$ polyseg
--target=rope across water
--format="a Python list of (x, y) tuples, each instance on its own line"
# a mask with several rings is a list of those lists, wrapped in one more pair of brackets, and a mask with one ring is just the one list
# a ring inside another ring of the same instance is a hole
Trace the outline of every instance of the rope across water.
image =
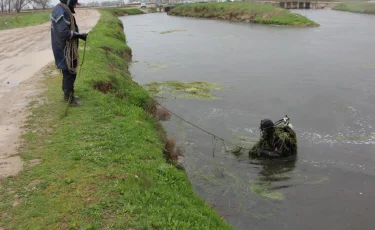
[[(224, 145), (225, 151), (229, 152), (236, 153), (240, 152), (242, 150), (252, 150), (249, 148), (247, 148), (234, 143), (223, 138), (199, 126), (189, 121), (177, 114), (171, 111), (161, 104), (156, 100), (152, 98), (150, 98), (153, 102), (173, 115), (182, 121), (198, 129), (207, 134), (211, 135), (215, 141), (215, 146), (217, 141), (218, 140), (222, 141), (223, 145)], [(94, 52), (99, 56), (103, 55), (93, 47), (86, 41), (85, 43), (83, 57), (82, 61), (84, 60), (85, 53), (86, 49), (86, 43), (90, 48)], [(236, 147), (232, 150), (227, 149), (226, 144), (226, 143)], [(119, 71), (121, 74), (124, 70), (119, 69), (112, 65), (111, 65), (113, 70)], [(103, 60), (107, 62), (110, 65), (109, 61), (105, 59)], [(214, 156), (215, 149), (214, 147), (213, 154)], [(83, 61), (81, 64), (82, 67), (83, 63)]]

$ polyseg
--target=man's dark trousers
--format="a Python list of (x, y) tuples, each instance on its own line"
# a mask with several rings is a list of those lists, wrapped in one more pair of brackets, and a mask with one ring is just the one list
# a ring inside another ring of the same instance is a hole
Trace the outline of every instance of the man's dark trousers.
[(70, 100), (73, 99), (74, 93), (74, 85), (76, 78), (76, 73), (72, 73), (68, 70), (62, 70), (63, 75), (62, 84), (62, 89), (64, 92), (64, 100), (68, 101), (70, 97)]

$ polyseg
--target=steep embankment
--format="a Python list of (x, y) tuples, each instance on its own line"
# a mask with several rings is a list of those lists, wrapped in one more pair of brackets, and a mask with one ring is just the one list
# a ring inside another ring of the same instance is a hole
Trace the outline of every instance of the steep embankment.
[(181, 5), (174, 8), (168, 13), (169, 15), (182, 16), (205, 18), (219, 19), (236, 21), (240, 21), (264, 24), (280, 25), (300, 27), (313, 26), (317, 26), (318, 24), (298, 14), (291, 13), (290, 11), (275, 7), (265, 4), (249, 2), (235, 2), (229, 3), (216, 3), (194, 4)]
[[(25, 126), (24, 143), (21, 154), (26, 164), (24, 169), (18, 176), (2, 180), (0, 187), (0, 209), (1, 227), (13, 229), (231, 229), (214, 210), (195, 194), (185, 172), (168, 163), (163, 155), (165, 137), (159, 122), (156, 122), (152, 114), (154, 106), (147, 92), (131, 79), (127, 66), (127, 61), (131, 55), (131, 50), (126, 44), (122, 23), (113, 15), (114, 9), (101, 11), (101, 18), (89, 35), (85, 56), (83, 61), (83, 43), (81, 42), (81, 60), (83, 64), (79, 72), (76, 87), (76, 93), (85, 106), (77, 108), (68, 107), (62, 102), (61, 77), (52, 67), (45, 70), (47, 92), (31, 104), (32, 114)], [(44, 104), (37, 105), (43, 97)], [(124, 11), (116, 11), (118, 16)]]

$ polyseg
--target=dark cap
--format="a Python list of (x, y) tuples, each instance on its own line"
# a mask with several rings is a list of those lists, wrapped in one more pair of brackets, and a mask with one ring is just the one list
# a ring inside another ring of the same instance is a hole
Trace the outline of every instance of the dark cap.
[(64, 3), (71, 7), (72, 7), (76, 4), (78, 6), (81, 4), (77, 2), (79, 1), (77, 0), (60, 0), (60, 2)]

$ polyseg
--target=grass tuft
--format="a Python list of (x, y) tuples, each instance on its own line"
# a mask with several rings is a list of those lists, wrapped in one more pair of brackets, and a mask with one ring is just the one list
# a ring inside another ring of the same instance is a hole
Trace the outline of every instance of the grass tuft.
[(155, 117), (157, 120), (166, 121), (170, 119), (172, 114), (166, 109), (161, 107), (158, 107), (156, 113), (156, 117)]

